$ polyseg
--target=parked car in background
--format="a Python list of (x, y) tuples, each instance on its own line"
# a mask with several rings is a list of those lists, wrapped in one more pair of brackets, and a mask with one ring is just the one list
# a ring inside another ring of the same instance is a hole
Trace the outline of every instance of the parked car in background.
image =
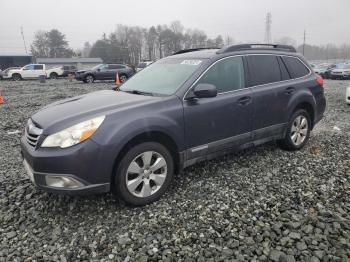
[(136, 68), (137, 73), (138, 72), (145, 68), (155, 62), (153, 61), (147, 60), (149, 61), (144, 61), (140, 62)]
[(346, 93), (346, 102), (350, 107), (350, 84), (347, 88)]
[(77, 71), (76, 74), (76, 79), (85, 83), (92, 83), (96, 80), (115, 80), (117, 72), (119, 74), (119, 78), (122, 83), (124, 82), (133, 75), (135, 74), (135, 71), (131, 66), (123, 64), (101, 64), (96, 66), (90, 70), (84, 71)]
[(331, 77), (331, 72), (335, 67), (336, 69), (336, 64), (333, 64), (329, 65), (327, 69), (324, 73), (324, 78), (326, 79), (330, 79)]
[(322, 119), (326, 104), (322, 78), (314, 73), (304, 58), (293, 47), (276, 45), (235, 45), (217, 49), (205, 50), (199, 49), (183, 50), (179, 53), (160, 60), (138, 73), (116, 91), (104, 90), (56, 102), (40, 110), (29, 119), (21, 140), (21, 148), (25, 166), (29, 176), (36, 186), (50, 192), (68, 194), (93, 194), (112, 191), (130, 205), (145, 205), (157, 200), (165, 193), (171, 182), (174, 175), (190, 165), (241, 149), (276, 140), (285, 150), (300, 150), (308, 143), (312, 128)]
[(331, 79), (350, 79), (350, 64), (346, 64), (345, 63), (341, 64), (337, 64), (336, 68), (332, 69), (330, 73), (331, 77)]
[(62, 66), (63, 71), (63, 75), (62, 73), (61, 77), (66, 77), (71, 74), (72, 75), (76, 76), (75, 75), (77, 71), (78, 71), (76, 67), (77, 66), (70, 65), (66, 65), (68, 66)]
[(16, 69), (20, 69), (20, 67), (10, 67), (2, 71), (0, 69), (0, 78), (1, 80), (11, 78), (8, 76), (8, 72), (11, 70)]
[(30, 64), (18, 69), (13, 69), (9, 70), (7, 74), (9, 78), (10, 78), (16, 81), (24, 79), (32, 79), (37, 78), (41, 75), (45, 75), (47, 78), (56, 79), (63, 74), (63, 70), (62, 67), (47, 69), (45, 64)]
[(328, 78), (326, 77), (327, 73), (327, 69), (328, 70), (330, 65), (328, 64), (318, 64), (320, 65), (316, 65), (313, 69), (315, 73), (319, 75), (323, 78)]

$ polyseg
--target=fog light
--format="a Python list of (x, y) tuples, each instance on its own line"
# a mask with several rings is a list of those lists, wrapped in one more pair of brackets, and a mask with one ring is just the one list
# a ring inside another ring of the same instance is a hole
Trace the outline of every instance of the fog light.
[(47, 186), (61, 188), (77, 188), (85, 185), (75, 179), (70, 177), (58, 176), (46, 176), (45, 178)]

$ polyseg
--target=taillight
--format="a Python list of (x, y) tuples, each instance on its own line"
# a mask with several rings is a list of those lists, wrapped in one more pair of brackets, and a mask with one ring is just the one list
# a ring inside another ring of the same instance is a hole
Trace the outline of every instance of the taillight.
[(323, 78), (319, 75), (316, 76), (316, 81), (319, 86), (322, 87), (323, 87), (324, 83), (324, 82)]

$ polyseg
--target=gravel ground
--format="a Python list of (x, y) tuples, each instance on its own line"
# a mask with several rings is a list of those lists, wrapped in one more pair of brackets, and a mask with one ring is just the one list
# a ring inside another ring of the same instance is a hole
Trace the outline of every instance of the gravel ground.
[(13, 82), (9, 81), (0, 82), (5, 95), (5, 104), (0, 107), (0, 261), (60, 261), (92, 260), (101, 261), (310, 261), (350, 261), (350, 107), (344, 103), (345, 89), (349, 82), (343, 81), (326, 81), (325, 86), (328, 108), (324, 119), (316, 128), (307, 147), (300, 152), (284, 152), (273, 143), (193, 166), (177, 177), (168, 193), (157, 202), (145, 207), (133, 208), (123, 205), (110, 194), (85, 197), (72, 197), (49, 194), (36, 189), (26, 178), (21, 162), (19, 140), (26, 119), (42, 106), (60, 99), (100, 89), (110, 89), (114, 84), (110, 82), (88, 85), (76, 82), (70, 83), (64, 79), (40, 84), (36, 81)]

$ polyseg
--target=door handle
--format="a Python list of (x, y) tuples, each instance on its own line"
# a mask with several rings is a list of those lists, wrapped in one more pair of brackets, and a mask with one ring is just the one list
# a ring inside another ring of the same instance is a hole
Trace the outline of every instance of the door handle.
[(237, 103), (242, 106), (249, 104), (251, 101), (252, 100), (251, 97), (247, 96), (245, 96), (237, 100)]
[(289, 87), (285, 89), (285, 94), (290, 95), (294, 93), (295, 92), (295, 88), (293, 87)]

